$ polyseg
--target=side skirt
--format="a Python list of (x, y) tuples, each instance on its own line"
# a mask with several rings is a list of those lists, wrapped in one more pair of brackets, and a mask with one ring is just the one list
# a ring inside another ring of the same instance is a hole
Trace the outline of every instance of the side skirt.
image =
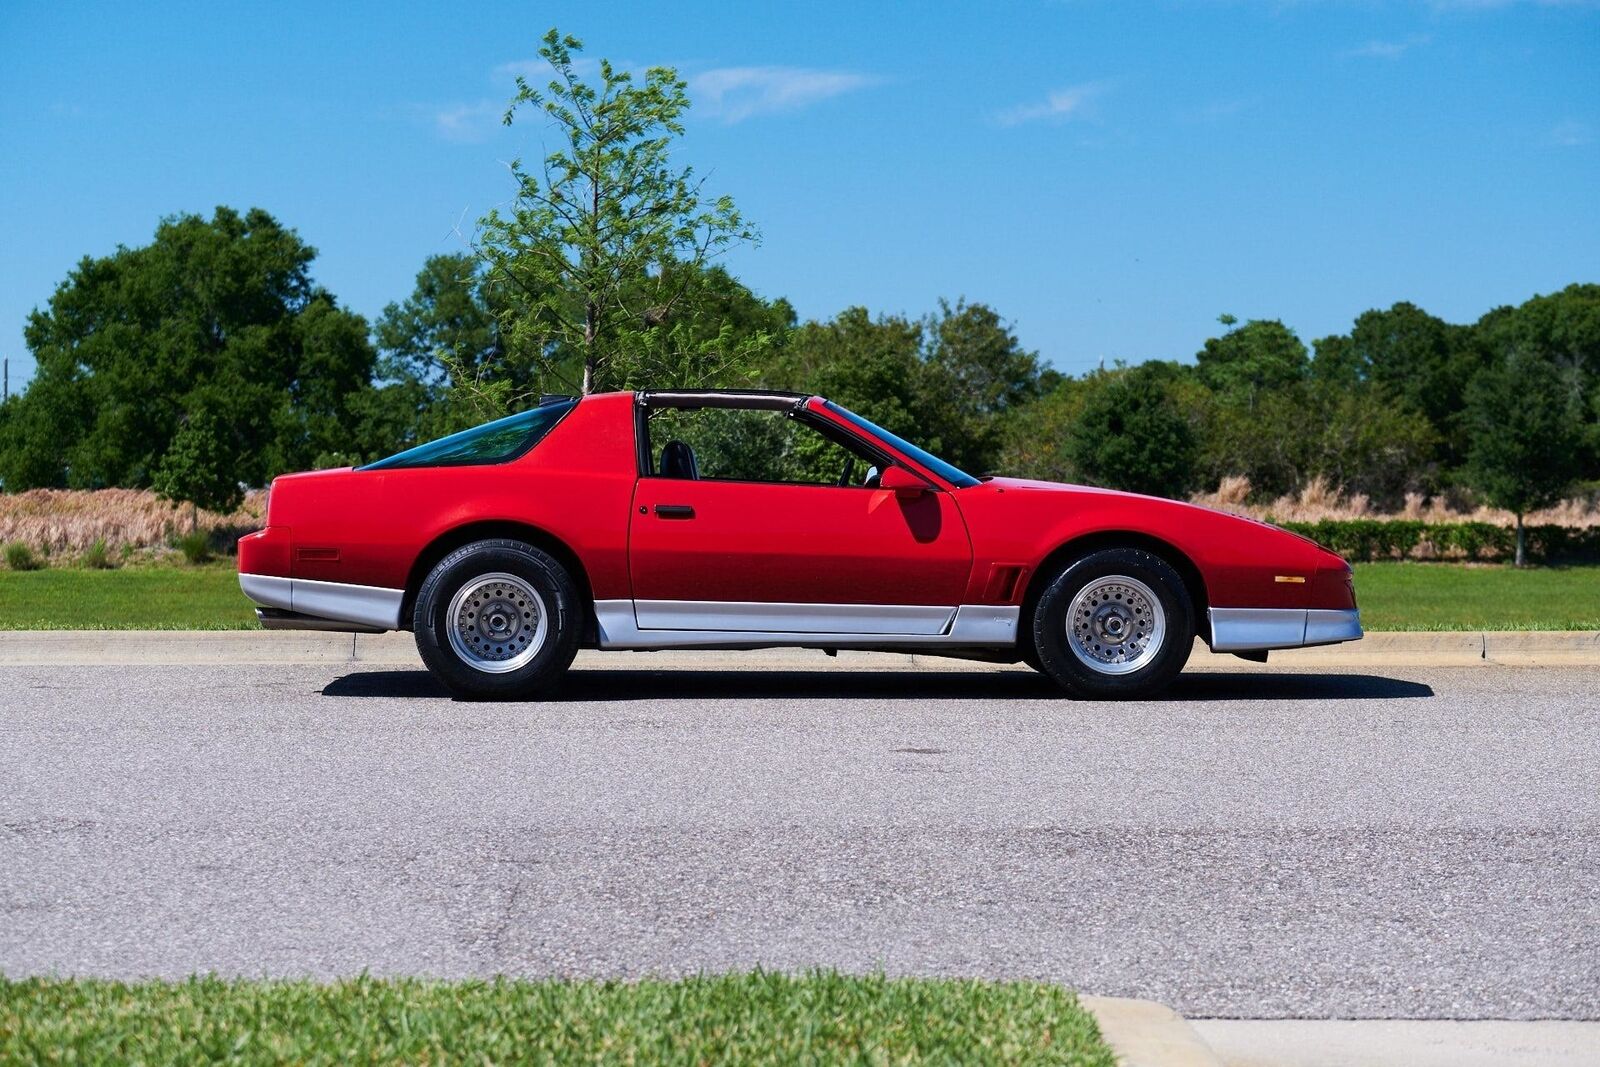
[[(721, 617), (723, 628), (640, 628), (634, 600), (596, 600), (595, 609), (600, 648), (610, 650), (688, 649), (752, 649), (778, 647), (802, 647), (846, 649), (977, 647), (1015, 647), (1020, 608), (1013, 606), (963, 605), (953, 608), (846, 605), (833, 630), (816, 628), (827, 623), (829, 605), (723, 604), (712, 602), (670, 602), (681, 606), (664, 611), (662, 602), (639, 602), (654, 605), (653, 612), (642, 617), (713, 624)], [(730, 621), (740, 625), (759, 624), (771, 629), (726, 629)], [(903, 631), (917, 625), (923, 632), (886, 632), (898, 624)], [(937, 631), (928, 627), (933, 612), (943, 625)]]

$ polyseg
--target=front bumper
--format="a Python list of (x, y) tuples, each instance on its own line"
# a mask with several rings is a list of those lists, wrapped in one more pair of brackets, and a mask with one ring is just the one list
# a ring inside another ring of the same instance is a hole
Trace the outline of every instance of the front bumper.
[(1208, 613), (1211, 629), (1211, 648), (1213, 652), (1244, 652), (1316, 646), (1359, 640), (1363, 635), (1358, 609), (1211, 608)]

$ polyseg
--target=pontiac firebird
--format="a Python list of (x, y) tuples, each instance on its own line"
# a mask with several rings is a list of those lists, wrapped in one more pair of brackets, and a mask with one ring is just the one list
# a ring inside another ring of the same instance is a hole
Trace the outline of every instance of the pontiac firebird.
[[(550, 690), (583, 647), (611, 650), (804, 648), (882, 650), (1028, 663), (1073, 695), (1096, 698), (1139, 697), (1159, 691), (1183, 669), (1198, 633), (1212, 651), (1263, 660), (1268, 650), (1352, 641), (1362, 636), (1349, 564), (1312, 542), (1262, 522), (1166, 499), (1093, 488), (1001, 477), (976, 478), (820, 396), (772, 392), (649, 391), (545, 398), (533, 409), (359, 467), (285, 475), (271, 485), (264, 528), (239, 541), (239, 580), (265, 628), (375, 632), (411, 629), (425, 664), (459, 697), (529, 698)], [(681, 428), (708, 414), (735, 421), (700, 457)], [(810, 465), (771, 473), (779, 439)]]

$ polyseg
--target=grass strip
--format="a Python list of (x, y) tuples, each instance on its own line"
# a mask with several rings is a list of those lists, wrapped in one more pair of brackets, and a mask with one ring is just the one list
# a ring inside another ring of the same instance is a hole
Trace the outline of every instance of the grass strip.
[(1364, 628), (1374, 631), (1399, 630), (1426, 631), (1471, 630), (1600, 630), (1600, 566), (1543, 567), (1519, 569), (1506, 565), (1471, 565), (1407, 562), (1355, 564), (1356, 593)]
[(234, 562), (227, 560), (201, 566), (131, 567), (114, 570), (58, 568), (22, 572), (0, 571), (0, 629), (240, 629), (257, 627), (253, 605), (240, 592)]
[(340, 982), (225, 980), (202, 976), (179, 982), (0, 978), (0, 1062), (98, 1064), (568, 1063), (673, 1065), (830, 1063), (1055, 1064), (1113, 1067), (1114, 1060), (1090, 1014), (1062, 987), (1037, 982), (891, 978), (818, 972), (797, 976), (757, 973), (643, 981), (499, 980), (454, 982), (363, 977)]

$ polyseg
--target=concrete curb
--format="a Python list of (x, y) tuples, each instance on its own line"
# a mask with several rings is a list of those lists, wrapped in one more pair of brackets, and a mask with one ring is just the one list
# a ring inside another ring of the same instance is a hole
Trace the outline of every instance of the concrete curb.
[[(404, 666), (421, 666), (411, 633), (364, 635), (310, 632), (242, 630), (230, 631), (42, 630), (38, 631), (0, 631), (0, 666), (163, 664), (178, 665), (364, 663)], [(1341, 668), (1425, 666), (1600, 666), (1600, 632), (1592, 631), (1376, 632), (1357, 642), (1317, 648), (1272, 652), (1271, 665), (1295, 668)], [(581, 667), (611, 669), (935, 670), (939, 671), (1024, 669), (978, 662), (896, 653), (848, 652), (830, 658), (818, 650), (777, 649), (748, 652), (710, 651), (626, 653), (581, 652), (576, 663)], [(1198, 640), (1188, 668), (1195, 670), (1249, 670), (1255, 665), (1228, 655), (1214, 655)]]
[(1171, 1008), (1153, 1001), (1110, 997), (1079, 996), (1080, 1003), (1095, 1016), (1103, 1037), (1116, 1055), (1120, 1067), (1223, 1067), (1222, 1062), (1189, 1023)]

